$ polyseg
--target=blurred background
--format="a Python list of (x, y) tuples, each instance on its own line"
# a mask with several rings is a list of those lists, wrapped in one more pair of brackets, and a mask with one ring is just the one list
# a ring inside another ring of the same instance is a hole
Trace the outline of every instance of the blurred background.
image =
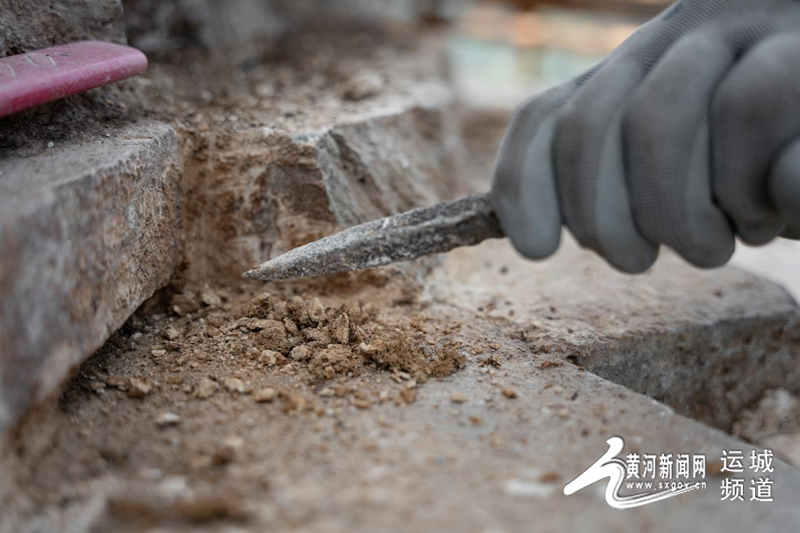
[(625, 40), (638, 27), (670, 3), (665, 1), (652, 2), (614, 0), (597, 2), (570, 0), (541, 2), (537, 1), (502, 2), (494, 0), (474, 4), (462, 10), (455, 20), (453, 36), (450, 40), (449, 53), (456, 80), (463, 98), (479, 106), (504, 107), (523, 100), (535, 92), (579, 75), (599, 61)]

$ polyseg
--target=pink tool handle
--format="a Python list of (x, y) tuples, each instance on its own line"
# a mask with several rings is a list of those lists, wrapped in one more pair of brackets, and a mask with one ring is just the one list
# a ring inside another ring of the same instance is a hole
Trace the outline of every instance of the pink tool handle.
[(85, 41), (43, 49), (0, 59), (0, 117), (4, 116), (48, 102), (138, 75), (147, 69), (147, 59), (143, 53), (130, 47), (105, 42)]

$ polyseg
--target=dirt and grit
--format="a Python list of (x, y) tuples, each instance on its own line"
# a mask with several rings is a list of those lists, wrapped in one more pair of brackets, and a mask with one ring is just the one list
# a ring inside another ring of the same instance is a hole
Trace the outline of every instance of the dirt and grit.
[[(361, 435), (348, 424), (353, 411), (383, 408), (377, 415), (379, 425), (392, 425), (392, 413), (414, 403), (428, 381), (446, 378), (466, 366), (467, 358), (488, 349), (484, 342), (472, 340), (467, 353), (460, 323), (427, 315), (417, 300), (419, 288), (407, 273), (388, 270), (389, 274), (343, 275), (318, 284), (263, 285), (244, 281), (223, 286), (173, 287), (151, 298), (77, 374), (58, 400), (34, 413), (17, 431), (3, 460), (26, 466), (3, 469), (14, 477), (1, 484), (3, 503), (17, 516), (41, 522), (45, 532), (56, 523), (88, 531), (145, 530), (158, 525), (186, 526), (244, 521), (252, 516), (254, 500), (270, 497), (276, 470), (293, 456), (313, 457), (320, 468), (336, 459), (330, 449), (343, 446), (377, 452), (375, 436)], [(318, 442), (296, 442), (299, 425), (319, 435)], [(42, 519), (42, 509), (72, 509), (52, 522)], [(454, 392), (448, 403), (455, 405), (469, 400), (462, 392)], [(513, 400), (515, 391), (497, 384), (498, 395)], [(479, 363), (492, 373), (497, 362), (490, 357)], [(366, 290), (352, 291), (367, 279)], [(473, 417), (468, 424), (482, 423)]]

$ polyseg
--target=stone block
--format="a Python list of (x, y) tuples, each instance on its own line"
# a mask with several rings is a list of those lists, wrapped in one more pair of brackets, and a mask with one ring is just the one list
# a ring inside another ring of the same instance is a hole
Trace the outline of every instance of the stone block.
[(126, 42), (123, 28), (121, 0), (57, 0), (45, 3), (25, 0), (0, 0), (0, 57), (16, 54), (80, 40), (96, 40), (116, 42), (122, 44)]
[(514, 255), (504, 241), (489, 242), (476, 249), (452, 251), (430, 298), (473, 309), (483, 309), (488, 316), (517, 324), (532, 350), (569, 361), (616, 383), (670, 405), (680, 413), (729, 432), (742, 410), (755, 405), (767, 391), (781, 387), (795, 394), (800, 392), (800, 310), (791, 296), (779, 285), (731, 267), (710, 271), (696, 270), (665, 250), (655, 267), (643, 276), (629, 276), (615, 271), (592, 253), (578, 248), (568, 237), (555, 257), (540, 263), (525, 262)]
[(425, 102), (418, 96), (396, 100), (388, 107), (372, 104), (361, 106), (357, 114), (342, 112), (311, 129), (304, 127), (237, 127), (227, 132), (221, 128), (205, 137), (202, 144), (209, 147), (191, 162), (187, 170), (188, 179), (194, 183), (187, 191), (189, 200), (187, 214), (189, 278), (200, 279), (215, 276), (235, 277), (270, 257), (349, 226), (451, 197), (459, 192), (458, 176), (459, 162), (458, 123), (450, 93), (441, 85), (430, 87)]
[(62, 142), (33, 155), (5, 157), (0, 165), (0, 295), (0, 428), (17, 419), (30, 406), (54, 391), (73, 369), (115, 332), (142, 302), (167, 283), (180, 257), (181, 233), (178, 144), (175, 131), (168, 125), (154, 123), (123, 126), (111, 136), (87, 141)]
[(223, 2), (212, 0), (123, 0), (126, 33), (132, 45), (148, 53), (156, 54), (190, 48), (204, 49), (222, 55), (233, 61), (243, 61), (269, 51), (287, 34), (302, 32), (310, 28), (353, 27), (380, 27), (382, 23), (390, 21), (413, 22), (418, 13), (415, 0), (348, 0), (333, 2), (321, 0), (230, 0)]

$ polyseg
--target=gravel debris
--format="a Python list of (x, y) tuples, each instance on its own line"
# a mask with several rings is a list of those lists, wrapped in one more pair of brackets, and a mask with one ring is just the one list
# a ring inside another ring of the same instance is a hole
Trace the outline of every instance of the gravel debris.
[(513, 399), (517, 398), (518, 396), (517, 392), (510, 388), (506, 387), (502, 389), (502, 393), (506, 398)]
[(207, 288), (201, 293), (201, 300), (204, 305), (211, 307), (218, 307), (222, 305), (222, 299), (214, 290)]
[(219, 384), (215, 381), (207, 377), (203, 377), (199, 382), (195, 388), (194, 394), (195, 398), (202, 399), (208, 399), (219, 390)]
[(454, 403), (460, 404), (465, 403), (468, 401), (468, 397), (463, 393), (458, 391), (451, 393), (450, 398), (451, 402)]
[(152, 380), (135, 377), (131, 378), (127, 386), (127, 391), (130, 398), (143, 398), (149, 395), (153, 389)]
[(277, 392), (274, 388), (268, 387), (259, 390), (255, 393), (253, 397), (256, 403), (266, 403), (271, 402), (278, 396)]
[(172, 326), (168, 326), (163, 332), (164, 338), (171, 341), (175, 340), (181, 336), (180, 332), (176, 328)]
[(240, 394), (244, 394), (248, 392), (248, 389), (245, 383), (240, 378), (230, 377), (225, 380), (224, 385), (227, 391), (233, 393), (235, 392)]
[(156, 425), (160, 428), (166, 428), (166, 427), (179, 425), (182, 421), (182, 418), (178, 415), (174, 413), (170, 412), (164, 412), (160, 413), (156, 419)]

